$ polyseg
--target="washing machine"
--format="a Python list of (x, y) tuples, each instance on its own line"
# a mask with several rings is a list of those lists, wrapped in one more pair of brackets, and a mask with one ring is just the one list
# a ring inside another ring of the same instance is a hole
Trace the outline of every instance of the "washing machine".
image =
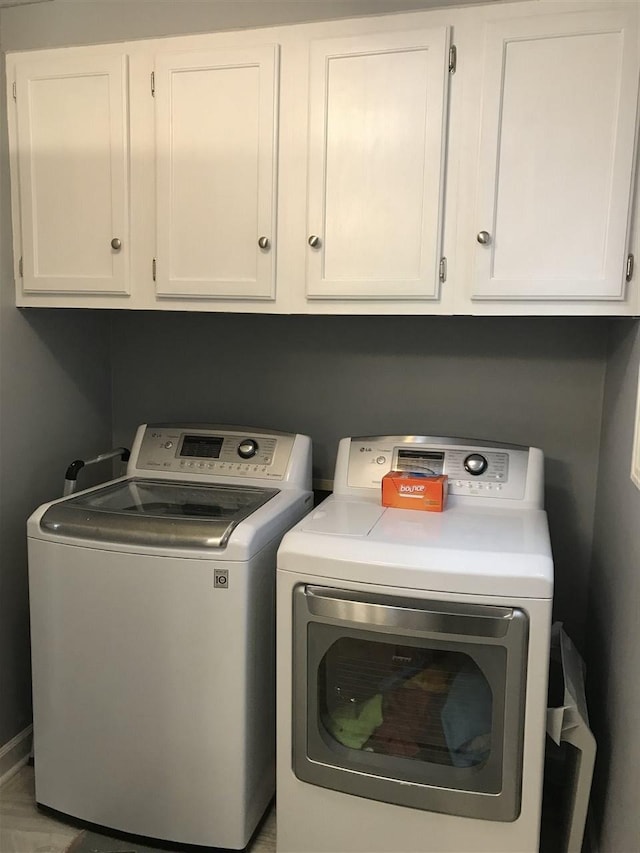
[[(343, 439), (339, 444), (333, 494), (286, 534), (278, 552), (277, 589), (277, 791), (277, 848), (280, 853), (530, 853), (539, 849), (548, 665), (553, 583), (553, 565), (543, 495), (543, 455), (540, 449), (443, 437), (387, 436)], [(442, 513), (381, 506), (381, 479), (390, 469), (448, 476), (448, 500)]]
[(40, 507), (27, 522), (32, 648), (36, 800), (38, 804), (102, 827), (175, 843), (244, 849), (275, 791), (275, 652), (274, 611), (276, 551), (283, 533), (311, 509), (311, 444), (307, 436), (243, 427), (189, 424), (140, 425), (124, 477)]

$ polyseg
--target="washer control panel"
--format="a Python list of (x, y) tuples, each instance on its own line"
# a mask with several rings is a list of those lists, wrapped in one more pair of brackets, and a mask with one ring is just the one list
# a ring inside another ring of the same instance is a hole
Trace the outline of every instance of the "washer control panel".
[(254, 479), (280, 480), (285, 476), (295, 437), (290, 434), (276, 434), (240, 428), (206, 428), (202, 426), (191, 427), (163, 425), (148, 425), (145, 430), (134, 465), (137, 470), (159, 471), (184, 474), (186, 478), (192, 475), (206, 475), (242, 477)]
[(336, 468), (336, 487), (340, 477), (346, 477), (346, 487), (380, 489), (382, 477), (390, 471), (396, 470), (433, 475), (447, 475), (449, 494), (477, 498), (488, 498), (522, 500), (525, 494), (529, 461), (529, 448), (509, 445), (495, 445), (468, 442), (462, 439), (412, 436), (350, 438), (348, 446), (348, 458)]

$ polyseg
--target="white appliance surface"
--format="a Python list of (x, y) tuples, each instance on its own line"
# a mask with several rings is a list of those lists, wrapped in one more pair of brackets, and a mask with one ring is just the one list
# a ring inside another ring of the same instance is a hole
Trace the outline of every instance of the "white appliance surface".
[[(543, 509), (543, 455), (539, 449), (420, 436), (345, 438), (339, 444), (333, 494), (285, 534), (278, 552), (277, 604), (278, 610), (277, 639), (278, 671), (277, 694), (278, 743), (277, 748), (278, 827), (277, 848), (280, 853), (532, 853), (538, 849), (545, 733), (546, 691), (553, 585), (553, 566), (546, 515)], [(418, 809), (356, 795), (299, 779), (291, 764), (300, 698), (291, 677), (295, 667), (292, 601), (300, 586), (384, 597), (390, 605), (405, 600), (513, 608), (523, 611), (528, 619), (522, 746), (521, 807), (515, 820), (490, 820)], [(426, 460), (433, 451), (434, 473), (449, 473), (449, 503), (442, 513), (386, 508), (380, 505), (380, 481), (387, 471)], [(470, 472), (463, 466), (471, 455)]]
[[(140, 426), (124, 478), (40, 507), (28, 521), (29, 577), (31, 606), (36, 802), (85, 821), (129, 833), (178, 843), (238, 849), (245, 847), (274, 793), (274, 597), (276, 552), (282, 534), (312, 506), (310, 440), (305, 436), (245, 428), (189, 424)], [(201, 537), (216, 519), (207, 513), (234, 515), (233, 492), (266, 501), (246, 517), (237, 516), (221, 545)], [(122, 496), (140, 493), (141, 478), (150, 483), (145, 506), (123, 505)], [(216, 502), (216, 489), (226, 502)]]
[(366, 562), (368, 582), (436, 591), (541, 598), (552, 597), (553, 571), (546, 514), (543, 510), (503, 510), (493, 507), (458, 506), (436, 513), (383, 507), (334, 495), (328, 498), (289, 533), (279, 556), (280, 569), (357, 581), (362, 579), (362, 564)]

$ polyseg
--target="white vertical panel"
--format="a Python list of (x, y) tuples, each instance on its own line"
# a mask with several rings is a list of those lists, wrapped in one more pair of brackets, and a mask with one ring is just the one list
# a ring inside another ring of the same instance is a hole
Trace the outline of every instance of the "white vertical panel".
[(479, 297), (534, 298), (623, 298), (636, 119), (639, 53), (635, 28), (618, 13), (528, 19), (491, 25), (487, 32), (482, 135), (478, 174), (479, 190), (475, 221), (477, 231), (489, 231), (492, 241), (475, 249), (474, 296)]
[[(275, 155), (277, 47), (269, 45), (255, 48), (160, 56), (156, 59), (158, 217), (157, 222), (157, 294), (164, 296), (247, 298), (274, 298), (275, 218)], [(270, 245), (265, 251), (258, 246), (260, 236), (268, 237)]]
[[(128, 293), (128, 137), (126, 91), (126, 56), (74, 59), (65, 58), (20, 63), (16, 68), (18, 147), (24, 275), (23, 289), (27, 292), (82, 292)], [(122, 248), (114, 250), (110, 244), (113, 238), (120, 239)]]
[(311, 54), (308, 234), (320, 237), (319, 248), (308, 247), (308, 292), (309, 297), (352, 298), (437, 298), (439, 291), (438, 271), (441, 231), (447, 72), (448, 31), (445, 27), (433, 30), (325, 40), (314, 43)]
[[(366, 279), (382, 281), (397, 277), (408, 279), (419, 277), (422, 245), (424, 151), (426, 142), (427, 114), (426, 88), (415, 84), (427, 82), (427, 51), (423, 51), (330, 58), (328, 71), (329, 79), (328, 95), (325, 215), (331, 211), (325, 222), (324, 276), (329, 279)], [(375, 95), (375, 108), (371, 105), (373, 91)]]

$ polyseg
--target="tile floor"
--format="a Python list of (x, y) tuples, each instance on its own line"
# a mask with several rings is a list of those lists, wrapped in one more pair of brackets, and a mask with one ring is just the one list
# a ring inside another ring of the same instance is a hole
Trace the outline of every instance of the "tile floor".
[[(75, 826), (62, 822), (40, 812), (35, 806), (33, 766), (25, 766), (0, 788), (0, 853), (63, 853), (82, 830)], [(262, 825), (260, 831), (248, 849), (248, 853), (275, 853), (275, 812), (273, 809)]]
[[(55, 819), (39, 811), (35, 806), (33, 766), (26, 766), (0, 788), (0, 853), (64, 853), (72, 842), (83, 831), (77, 827)], [(561, 841), (564, 829), (556, 811), (547, 809), (547, 821), (543, 817), (541, 853), (557, 853), (565, 847)], [(276, 853), (276, 832), (275, 809), (273, 809), (264, 821), (258, 833), (246, 853)], [(135, 845), (127, 845), (127, 849), (134, 850)]]

